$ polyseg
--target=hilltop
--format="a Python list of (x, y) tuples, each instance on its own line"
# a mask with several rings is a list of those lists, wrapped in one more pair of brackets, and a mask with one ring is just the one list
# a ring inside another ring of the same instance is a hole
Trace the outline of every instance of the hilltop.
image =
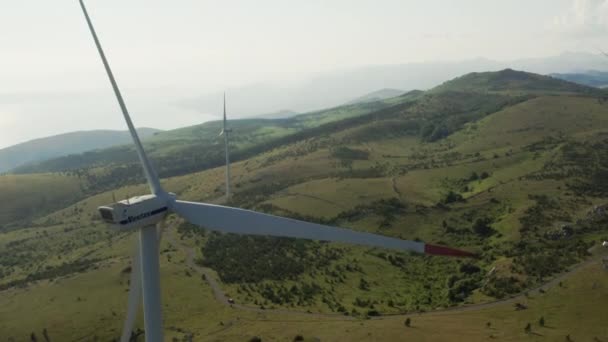
[[(472, 339), (484, 339), (490, 333), (512, 339), (523, 339), (525, 322), (536, 322), (541, 315), (556, 323), (542, 333), (555, 338), (571, 334), (575, 340), (602, 336), (595, 318), (608, 314), (605, 308), (594, 304), (608, 294), (597, 272), (584, 278), (600, 284), (591, 291), (580, 281), (572, 280), (546, 294), (538, 292), (533, 299), (523, 294), (589, 257), (589, 247), (608, 236), (608, 217), (599, 209), (608, 202), (608, 138), (608, 107), (601, 93), (589, 92), (588, 88), (533, 74), (506, 71), (465, 75), (442, 88), (398, 96), (379, 108), (300, 129), (257, 145), (232, 164), (234, 193), (229, 205), (392, 236), (454, 246), (477, 252), (478, 260), (454, 260), (337, 244), (208, 233), (170, 216), (168, 226), (177, 239), (163, 239), (161, 258), (167, 321), (168, 335), (180, 337), (188, 331), (201, 338), (244, 338), (260, 330), (271, 336), (295, 335), (303, 324), (271, 309), (339, 315), (322, 317), (324, 322), (340, 329), (342, 340), (361, 338), (360, 324), (378, 327), (379, 336), (389, 339), (410, 332), (403, 324), (405, 317), (414, 317), (412, 333), (441, 338), (470, 327)], [(106, 339), (116, 338), (124, 313), (126, 274), (133, 235), (107, 230), (95, 213), (96, 206), (148, 190), (139, 178), (128, 178), (139, 172), (137, 164), (123, 164), (113, 176), (124, 183), (106, 189), (95, 187), (104, 176), (101, 167), (53, 174), (83, 192), (79, 200), (52, 190), (45, 204), (26, 198), (16, 205), (1, 197), (16, 212), (34, 202), (40, 212), (51, 204), (74, 202), (59, 209), (49, 209), (40, 217), (28, 212), (12, 231), (0, 234), (1, 286), (12, 288), (0, 294), (0, 314), (9, 317), (0, 327), (20, 337), (49, 324), (59, 339), (75, 339), (90, 333)], [(224, 203), (222, 165), (176, 176), (165, 176), (162, 185), (184, 199)], [(454, 313), (449, 316), (422, 318), (411, 313), (508, 298), (519, 293), (529, 309), (515, 312), (513, 303), (474, 314)], [(186, 261), (189, 255), (182, 245), (195, 250), (194, 260), (220, 282), (221, 290), (241, 304), (257, 308), (259, 313), (219, 305), (207, 284)], [(157, 134), (154, 142), (181, 141), (184, 146), (200, 126)], [(330, 336), (316, 315), (305, 316), (311, 322), (305, 333)], [(261, 122), (244, 120), (234, 126), (255, 127)], [(189, 163), (189, 157), (175, 155), (174, 164)], [(364, 318), (397, 314), (403, 316), (368, 321)], [(314, 115), (299, 117), (300, 123), (315, 121)], [(52, 313), (58, 303), (63, 308), (61, 317)], [(31, 308), (54, 301), (32, 315)], [(337, 109), (317, 113), (322, 120)], [(25, 174), (18, 177), (41, 178), (42, 174)], [(220, 123), (204, 126), (213, 133)], [(384, 325), (390, 325), (390, 331), (381, 332)], [(576, 302), (577, 311), (567, 309)]]
[(495, 92), (528, 93), (557, 94), (570, 93), (576, 94), (599, 93), (594, 88), (543, 75), (509, 69), (506, 69), (496, 72), (470, 73), (446, 82), (434, 88), (433, 92), (453, 91), (470, 92)]
[[(10, 170), (28, 163), (38, 163), (50, 159), (97, 149), (103, 149), (113, 146), (125, 144), (132, 140), (128, 131), (103, 130), (94, 130), (92, 131), (82, 131), (72, 132), (31, 140), (23, 143), (0, 149), (0, 173)], [(138, 133), (143, 140), (161, 131), (160, 130), (151, 128), (139, 128)]]

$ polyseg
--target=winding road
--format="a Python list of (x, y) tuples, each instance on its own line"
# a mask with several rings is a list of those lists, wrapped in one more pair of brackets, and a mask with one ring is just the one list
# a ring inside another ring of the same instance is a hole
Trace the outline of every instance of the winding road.
[[(212, 289), (216, 300), (223, 304), (237, 309), (262, 313), (266, 313), (291, 314), (300, 315), (304, 314), (321, 318), (326, 317), (339, 317), (345, 320), (353, 320), (357, 318), (350, 316), (345, 316), (340, 313), (313, 313), (301, 311), (281, 309), (263, 309), (259, 307), (234, 303), (230, 303), (228, 298), (222, 290), (220, 285), (215, 278), (211, 269), (200, 266), (194, 262), (195, 249), (180, 243), (176, 237), (176, 229), (169, 227), (168, 232), (168, 239), (174, 246), (182, 249), (186, 256), (185, 262), (187, 267), (194, 270), (203, 275), (205, 279)], [(495, 307), (500, 305), (512, 303), (514, 304), (525, 300), (527, 296), (551, 289), (567, 278), (581, 270), (595, 263), (601, 262), (602, 255), (593, 255), (592, 257), (572, 267), (566, 272), (535, 288), (531, 289), (510, 297), (490, 302), (466, 305), (448, 308), (444, 308), (431, 311), (390, 314), (386, 314), (376, 317), (372, 317), (372, 319), (382, 319), (385, 317), (435, 315), (449, 314), (457, 312), (464, 312), (480, 310)], [(602, 248), (598, 245), (593, 247), (588, 251), (592, 252), (595, 248)]]

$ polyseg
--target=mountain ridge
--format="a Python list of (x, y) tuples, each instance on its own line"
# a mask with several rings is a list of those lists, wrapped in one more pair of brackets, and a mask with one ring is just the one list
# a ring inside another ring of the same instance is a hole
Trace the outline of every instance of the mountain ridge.
[(587, 70), (587, 71), (576, 73), (555, 73), (549, 74), (549, 76), (584, 85), (595, 87), (603, 88), (608, 87), (608, 72), (604, 71), (594, 70)]
[[(72, 154), (76, 154), (97, 149), (101, 149), (127, 143), (131, 141), (130, 133), (128, 131), (112, 130), (84, 130), (78, 131), (70, 132), (34, 139), (0, 149), (0, 172), (5, 172), (30, 163), (35, 163)], [(158, 129), (144, 127), (136, 129), (142, 140), (162, 131)]]

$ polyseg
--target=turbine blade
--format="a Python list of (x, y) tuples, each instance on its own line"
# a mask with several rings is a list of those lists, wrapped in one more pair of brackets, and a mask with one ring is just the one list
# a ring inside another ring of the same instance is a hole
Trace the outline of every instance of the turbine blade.
[(112, 72), (94, 28), (85, 6), (83, 0), (79, 0), (83, 12), (89, 28), (109, 79), (116, 97), (133, 140), (138, 156), (143, 168), (145, 176), (148, 182), (151, 192), (157, 195), (165, 194), (161, 187), (160, 182), (156, 173), (152, 167), (145, 153), (140, 140), (131, 119), (126, 106)]
[(132, 261), (128, 299), (127, 315), (126, 316), (120, 341), (123, 342), (130, 342), (131, 334), (133, 330), (140, 304), (142, 287), (141, 284), (141, 269), (139, 245), (139, 239), (136, 239), (136, 249)]
[(398, 250), (403, 250), (434, 255), (463, 256), (474, 256), (474, 254), (445, 247), (426, 245), (422, 242), (397, 239), (376, 234), (361, 232), (274, 216), (247, 210), (216, 205), (177, 200), (172, 205), (172, 209), (192, 224), (203, 226), (210, 229), (228, 233), (275, 236), (347, 243)]

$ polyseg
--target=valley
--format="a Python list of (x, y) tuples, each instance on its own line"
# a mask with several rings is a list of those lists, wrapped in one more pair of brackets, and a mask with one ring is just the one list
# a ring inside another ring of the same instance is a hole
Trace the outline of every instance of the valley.
[[(448, 259), (338, 244), (279, 238), (239, 236), (210, 232), (169, 216), (161, 247), (161, 268), (166, 335), (175, 340), (246, 340), (258, 335), (264, 340), (290, 340), (301, 334), (305, 340), (452, 340), (455, 334), (468, 340), (503, 339), (606, 340), (608, 333), (601, 320), (608, 313), (604, 303), (608, 295), (608, 274), (601, 262), (607, 251), (597, 246), (608, 237), (608, 182), (608, 107), (604, 91), (547, 77), (508, 69), (503, 71), (467, 74), (425, 92), (413, 92), (376, 102), (353, 104), (285, 119), (231, 121), (234, 131), (233, 196), (227, 200), (223, 196), (222, 144), (218, 144), (219, 122), (158, 133), (145, 144), (162, 178), (163, 187), (185, 199), (223, 204), (391, 236), (453, 246), (478, 253), (479, 259)], [(126, 145), (51, 160), (0, 176), (0, 200), (6, 204), (0, 214), (0, 337), (22, 341), (46, 329), (53, 340), (111, 340), (119, 336), (124, 316), (134, 234), (108, 230), (97, 215), (96, 206), (147, 192), (132, 148)], [(225, 306), (209, 277), (237, 304)], [(516, 302), (527, 308), (515, 311)]]

